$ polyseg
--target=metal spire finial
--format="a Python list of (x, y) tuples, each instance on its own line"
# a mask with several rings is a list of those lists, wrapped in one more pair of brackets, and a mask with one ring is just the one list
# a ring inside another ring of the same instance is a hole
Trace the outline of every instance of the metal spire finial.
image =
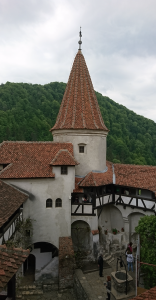
[(79, 46), (79, 50), (81, 50), (81, 46), (82, 42), (81, 39), (82, 35), (81, 30), (81, 26), (80, 28), (80, 33), (79, 31), (80, 40), (78, 42)]

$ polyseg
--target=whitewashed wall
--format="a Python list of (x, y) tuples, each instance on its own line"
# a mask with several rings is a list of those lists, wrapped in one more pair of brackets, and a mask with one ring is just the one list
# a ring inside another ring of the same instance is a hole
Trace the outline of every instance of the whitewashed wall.
[[(76, 168), (76, 175), (85, 175), (91, 171), (94, 170), (103, 171), (106, 167), (106, 140), (107, 132), (105, 131), (92, 130), (88, 130), (82, 129), (84, 130), (54, 130), (52, 134), (54, 134), (53, 135), (54, 142), (69, 142), (73, 144), (74, 154), (74, 156), (79, 163), (80, 163)], [(81, 144), (85, 145), (85, 153), (79, 153), (79, 144)]]
[[(59, 245), (59, 237), (67, 236), (71, 236), (71, 200), (69, 200), (71, 197), (71, 193), (75, 186), (75, 167), (71, 166), (73, 167), (68, 167), (68, 175), (60, 175), (60, 167), (54, 167), (53, 171), (55, 174), (55, 178), (51, 178), (43, 179), (45, 178), (31, 179), (10, 179), (5, 181), (18, 187), (31, 194), (29, 198), (24, 204), (23, 207), (23, 217), (25, 218), (29, 217), (35, 220), (33, 223), (33, 235), (32, 242), (48, 242), (54, 244), (58, 249)], [(46, 208), (46, 200), (50, 197), (53, 201), (53, 208)], [(62, 207), (55, 207), (55, 201), (58, 197), (62, 199)]]

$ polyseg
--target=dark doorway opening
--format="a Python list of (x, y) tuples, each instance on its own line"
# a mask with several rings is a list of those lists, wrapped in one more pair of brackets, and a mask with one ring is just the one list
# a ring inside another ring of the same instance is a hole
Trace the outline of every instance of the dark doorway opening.
[(24, 279), (21, 281), (23, 281), (25, 285), (30, 284), (32, 284), (34, 282), (35, 278), (35, 273), (36, 263), (36, 259), (34, 255), (32, 254), (30, 254), (26, 261), (24, 263)]

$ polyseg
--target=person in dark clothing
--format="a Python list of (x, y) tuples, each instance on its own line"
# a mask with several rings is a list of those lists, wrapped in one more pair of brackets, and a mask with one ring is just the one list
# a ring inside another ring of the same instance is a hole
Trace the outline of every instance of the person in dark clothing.
[(98, 259), (99, 275), (101, 277), (103, 277), (103, 257), (101, 253)]
[(107, 282), (106, 286), (107, 292), (107, 300), (110, 300), (111, 286), (111, 277), (109, 276), (107, 276)]

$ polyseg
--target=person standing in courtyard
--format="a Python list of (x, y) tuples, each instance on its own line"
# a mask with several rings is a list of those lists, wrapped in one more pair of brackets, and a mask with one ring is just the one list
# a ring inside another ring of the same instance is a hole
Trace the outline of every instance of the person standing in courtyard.
[(99, 274), (100, 277), (103, 277), (103, 256), (104, 255), (100, 254), (98, 260)]
[(130, 267), (132, 272), (133, 272), (133, 256), (131, 251), (129, 249), (126, 254), (127, 256), (128, 270), (129, 271), (130, 271)]
[(110, 300), (111, 286), (111, 277), (109, 276), (107, 276), (107, 281), (106, 285), (107, 293), (107, 300)]

